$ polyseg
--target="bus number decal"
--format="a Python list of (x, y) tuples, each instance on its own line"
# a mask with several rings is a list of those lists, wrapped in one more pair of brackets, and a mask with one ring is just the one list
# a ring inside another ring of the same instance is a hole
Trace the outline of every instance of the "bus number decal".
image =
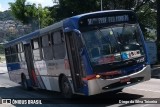
[(115, 57), (112, 55), (110, 56), (108, 56), (100, 59), (98, 62), (100, 64), (110, 63), (115, 61)]
[(105, 17), (97, 18), (93, 18), (86, 20), (88, 21), (88, 25), (100, 24), (111, 23), (118, 22), (122, 22), (129, 21), (129, 19), (128, 15), (120, 15), (122, 16), (117, 16)]

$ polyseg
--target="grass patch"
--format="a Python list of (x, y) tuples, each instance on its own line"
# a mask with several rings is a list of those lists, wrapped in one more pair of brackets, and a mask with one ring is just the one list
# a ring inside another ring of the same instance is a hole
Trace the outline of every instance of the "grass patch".
[(4, 54), (0, 54), (0, 62), (3, 61), (7, 60), (5, 59), (5, 55)]

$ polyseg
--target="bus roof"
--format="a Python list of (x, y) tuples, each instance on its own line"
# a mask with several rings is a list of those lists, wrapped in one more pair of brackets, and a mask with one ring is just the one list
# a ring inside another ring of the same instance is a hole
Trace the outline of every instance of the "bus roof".
[(8, 47), (17, 43), (22, 42), (25, 40), (26, 41), (34, 37), (37, 37), (39, 34), (39, 30), (37, 30), (35, 31), (20, 37), (9, 42), (3, 45), (6, 47)]
[(95, 15), (98, 14), (106, 13), (115, 12), (134, 12), (131, 10), (107, 10), (103, 11), (99, 11), (87, 13), (82, 14), (74, 16), (72, 17), (76, 17), (80, 18), (84, 16), (95, 14)]
[(58, 22), (46, 27), (35, 31), (20, 37), (9, 42), (4, 45), (6, 47), (13, 45), (20, 42), (26, 41), (32, 38), (38, 37), (40, 34), (44, 34), (44, 33), (52, 30), (58, 28), (63, 27), (65, 29), (67, 27), (71, 28), (72, 29), (78, 29), (79, 25), (78, 27), (78, 23), (81, 18), (91, 16), (89, 15), (98, 16), (99, 14), (114, 13), (130, 13), (134, 11), (130, 10), (107, 10), (105, 11), (99, 11), (87, 13), (82, 14), (78, 15), (68, 18), (65, 19), (59, 22)]

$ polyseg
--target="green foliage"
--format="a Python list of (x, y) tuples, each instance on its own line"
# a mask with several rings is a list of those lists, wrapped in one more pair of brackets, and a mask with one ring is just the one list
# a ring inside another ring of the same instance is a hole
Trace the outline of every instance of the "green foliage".
[(18, 35), (6, 34), (5, 40), (7, 41), (11, 41), (17, 38), (18, 37), (20, 37)]
[(10, 5), (11, 10), (16, 19), (20, 20), (20, 22), (21, 20), (23, 24), (30, 24), (32, 25), (32, 29), (35, 30), (39, 28), (40, 26), (41, 28), (47, 26), (53, 22), (53, 20), (50, 15), (50, 11), (46, 8), (42, 8), (41, 4), (40, 6), (39, 4), (37, 9), (36, 6), (33, 2), (33, 4), (27, 3), (26, 4), (26, 0), (16, 0), (15, 3), (9, 3)]
[(145, 38), (151, 39), (155, 38), (156, 35), (152, 33), (149, 33), (151, 32), (146, 29), (152, 30), (151, 29), (155, 30), (157, 25), (156, 22), (156, 16), (157, 18), (156, 13), (154, 9), (154, 7), (153, 9), (151, 5), (155, 5), (151, 2), (149, 2), (145, 4), (146, 5), (140, 6), (142, 7), (138, 10), (137, 11), (138, 18), (141, 26), (141, 28), (144, 34)]
[(37, 13), (36, 16), (38, 16), (40, 22), (39, 23), (41, 28), (45, 27), (52, 24), (53, 22), (53, 18), (51, 18), (51, 13), (48, 8), (42, 8), (42, 7), (39, 3), (38, 7), (37, 11), (39, 11), (35, 13)]
[(11, 10), (15, 18), (21, 21), (25, 24), (28, 24), (29, 23), (27, 15), (26, 11), (27, 13), (27, 10), (25, 6), (26, 0), (16, 0), (15, 3), (9, 3), (10, 7)]
[[(156, 12), (154, 11), (156, 8), (156, 2), (153, 0), (103, 0), (103, 10), (119, 9), (123, 9), (132, 10), (136, 12), (138, 17), (141, 28), (145, 36), (145, 38), (150, 38), (152, 39), (156, 37), (153, 37), (153, 33), (152, 35), (149, 35), (147, 30), (146, 29), (146, 28), (151, 29), (156, 29)], [(78, 14), (82, 14), (87, 12), (100, 11), (101, 4), (100, 6), (100, 0), (87, 0), (87, 3), (86, 0), (59, 0), (59, 5), (56, 5), (51, 8), (50, 8), (52, 15), (55, 19), (53, 20), (57, 21), (61, 20), (65, 18), (73, 16)]]
[(98, 8), (98, 4), (97, 1), (99, 0), (86, 0), (88, 1), (84, 0), (59, 0), (59, 5), (54, 6), (52, 9), (52, 15), (55, 19), (57, 21), (61, 20), (65, 18), (80, 14), (90, 12), (96, 11), (100, 8)]
[(15, 20), (15, 19), (12, 15), (11, 11), (9, 10), (7, 10), (3, 12), (0, 12), (0, 21), (11, 20)]
[[(99, 0), (59, 0), (59, 4), (54, 6), (50, 8), (42, 8), (41, 4), (40, 6), (39, 4), (37, 9), (35, 4), (26, 3), (26, 0), (16, 0), (16, 2), (14, 3), (10, 3), (11, 8), (12, 12), (17, 19), (21, 20), (24, 24), (27, 23), (32, 23), (32, 27), (35, 29), (39, 27), (38, 26), (42, 28), (51, 24), (56, 21), (59, 21), (65, 18), (80, 14), (87, 13), (87, 12), (100, 11), (101, 4)], [(145, 36), (145, 38), (154, 38), (153, 35), (154, 34), (150, 35), (146, 29), (156, 29), (156, 12), (154, 11), (156, 8), (156, 4), (155, 0), (103, 0), (103, 10), (118, 9), (125, 9), (132, 10), (136, 12), (140, 23), (141, 28)], [(35, 28), (33, 27), (36, 26)]]
[(4, 46), (0, 44), (0, 54), (4, 54)]

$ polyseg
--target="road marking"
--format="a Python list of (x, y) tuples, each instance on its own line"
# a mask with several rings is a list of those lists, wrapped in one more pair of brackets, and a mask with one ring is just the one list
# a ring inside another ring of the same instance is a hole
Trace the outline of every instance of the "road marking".
[(155, 70), (160, 68), (160, 67), (154, 67), (156, 68), (152, 68), (151, 70)]
[(1, 74), (6, 74), (4, 73), (0, 73)]
[(146, 105), (142, 105), (141, 107), (145, 107), (150, 105), (152, 104), (144, 104)]
[(143, 91), (148, 91), (158, 93), (160, 93), (160, 91), (147, 90), (143, 89), (131, 88), (131, 89)]

